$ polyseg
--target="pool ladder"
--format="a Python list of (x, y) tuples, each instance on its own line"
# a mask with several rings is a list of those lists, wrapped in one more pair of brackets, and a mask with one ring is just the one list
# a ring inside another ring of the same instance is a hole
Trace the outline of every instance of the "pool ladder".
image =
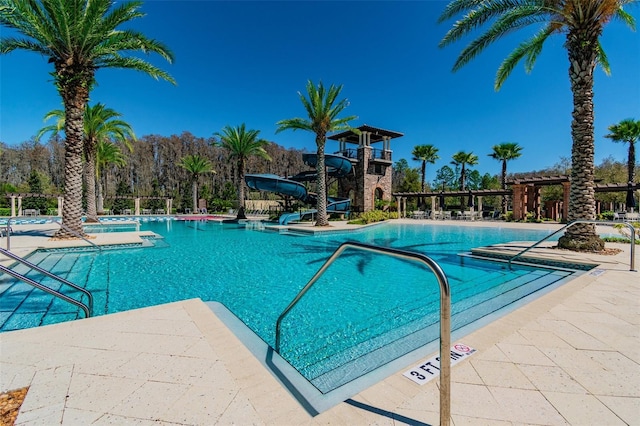
[(282, 320), (326, 271), (329, 266), (347, 249), (351, 249), (382, 254), (402, 259), (424, 264), (435, 274), (440, 286), (440, 426), (450, 425), (451, 406), (450, 395), (450, 374), (451, 360), (450, 356), (451, 334), (451, 303), (450, 288), (447, 277), (442, 269), (434, 260), (423, 254), (353, 242), (342, 243), (281, 314), (276, 321), (276, 333), (275, 350), (280, 354), (280, 333)]
[(0, 264), (0, 271), (41, 290), (74, 305), (83, 310), (86, 318), (91, 317), (93, 310), (93, 296), (89, 291), (30, 262), (25, 259), (18, 256), (7, 250), (0, 248), (0, 254), (10, 258), (59, 282), (75, 289), (87, 296), (89, 304), (85, 304), (66, 295), (41, 284)]

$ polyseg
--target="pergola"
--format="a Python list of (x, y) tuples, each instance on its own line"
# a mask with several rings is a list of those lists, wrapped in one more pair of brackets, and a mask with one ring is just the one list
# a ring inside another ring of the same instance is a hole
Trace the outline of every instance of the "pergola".
[[(30, 209), (23, 210), (22, 205), (22, 199), (25, 198), (35, 197), (40, 198), (57, 198), (57, 216), (62, 216), (63, 195), (59, 194), (22, 193), (7, 193), (6, 196), (11, 199), (11, 216), (13, 217), (17, 216), (32, 215), (39, 215), (39, 212), (35, 212), (31, 213), (26, 211)], [(166, 215), (171, 213), (173, 199), (171, 198), (154, 196), (110, 196), (104, 198), (115, 199), (134, 199), (134, 215), (140, 215), (140, 200), (165, 200), (166, 206)]]
[(482, 211), (483, 206), (482, 201), (484, 196), (500, 196), (511, 195), (512, 191), (509, 189), (505, 190), (497, 189), (486, 189), (482, 190), (450, 191), (409, 192), (400, 192), (391, 194), (396, 198), (400, 217), (406, 217), (406, 207), (407, 199), (414, 198), (431, 198), (431, 209), (434, 211), (438, 210), (438, 204), (437, 200), (439, 196), (450, 197), (477, 197), (477, 204), (474, 202), (474, 206), (477, 205), (477, 212), (478, 211)]
[[(486, 190), (411, 192), (394, 193), (398, 203), (398, 211), (401, 217), (406, 216), (406, 200), (410, 198), (424, 198), (431, 197), (433, 210), (436, 210), (436, 198), (442, 194), (446, 197), (465, 196), (478, 196), (478, 210), (482, 210), (482, 196), (513, 196), (513, 220), (522, 220), (526, 218), (528, 212), (534, 212), (537, 218), (541, 217), (542, 204), (540, 191), (543, 186), (562, 185), (563, 189), (562, 201), (556, 201), (547, 206), (547, 214), (549, 218), (556, 220), (568, 217), (568, 212), (570, 188), (570, 178), (566, 175), (558, 175), (556, 176), (539, 176), (514, 179), (505, 183), (512, 188), (503, 190)], [(603, 184), (597, 183), (594, 187), (595, 192), (622, 192), (630, 190), (635, 191), (640, 190), (640, 183), (613, 183)]]

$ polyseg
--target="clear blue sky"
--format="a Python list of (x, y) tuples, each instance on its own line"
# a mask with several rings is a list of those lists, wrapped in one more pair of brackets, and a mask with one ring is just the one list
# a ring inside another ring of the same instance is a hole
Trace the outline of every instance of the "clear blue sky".
[[(177, 81), (177, 87), (133, 71), (104, 69), (97, 72), (98, 87), (92, 92), (91, 103), (101, 102), (123, 114), (138, 136), (153, 134), (168, 136), (186, 131), (207, 138), (227, 125), (247, 124), (248, 128), (260, 130), (260, 136), (284, 146), (315, 151), (314, 135), (301, 131), (275, 134), (277, 120), (305, 116), (297, 92), (304, 90), (307, 79), (345, 85), (341, 94), (351, 102), (344, 115), (357, 115), (354, 126), (366, 124), (404, 133), (404, 137), (392, 141), (394, 162), (405, 157), (414, 168), (419, 163), (411, 161), (411, 151), (415, 145), (432, 144), (439, 148), (440, 161), (427, 167), (427, 181), (433, 180), (437, 168), (449, 163), (457, 150), (471, 151), (479, 157), (478, 171), (499, 174), (500, 163), (487, 156), (494, 144), (514, 141), (524, 147), (522, 157), (509, 163), (509, 172), (526, 172), (552, 166), (562, 157), (570, 157), (571, 144), (570, 131), (572, 103), (563, 35), (549, 40), (530, 75), (519, 65), (498, 93), (492, 85), (498, 65), (526, 35), (517, 32), (494, 45), (457, 73), (450, 70), (464, 42), (439, 49), (437, 44), (453, 22), (436, 24), (446, 1), (408, 1), (388, 2), (348, 1), (229, 2), (203, 1), (145, 1), (143, 8), (147, 16), (134, 22), (135, 28), (167, 45), (177, 57), (173, 65), (151, 55), (151, 61), (169, 72)], [(607, 26), (601, 40), (613, 69), (610, 78), (598, 69), (595, 76), (596, 164), (609, 155), (626, 162), (626, 146), (604, 138), (608, 126), (628, 117), (640, 119), (640, 34), (615, 21)], [(62, 105), (49, 74), (53, 69), (46, 59), (34, 53), (15, 52), (0, 57), (0, 141), (12, 146), (30, 140), (43, 125), (43, 114)], [(327, 152), (337, 150), (337, 143), (328, 141)], [(628, 9), (640, 21), (639, 7)]]

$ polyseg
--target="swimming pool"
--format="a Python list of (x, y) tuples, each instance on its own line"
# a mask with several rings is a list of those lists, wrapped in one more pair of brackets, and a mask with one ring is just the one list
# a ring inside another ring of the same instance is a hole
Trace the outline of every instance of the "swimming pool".
[[(246, 228), (242, 225), (207, 222), (144, 222), (140, 227), (165, 237), (155, 241), (155, 248), (108, 250), (99, 255), (87, 252), (42, 251), (30, 256), (30, 260), (92, 291), (95, 298), (94, 316), (196, 297), (221, 302), (269, 345), (274, 346), (274, 328), (277, 317), (339, 245), (348, 240), (424, 253), (440, 264), (449, 278), (452, 294), (452, 329), (460, 328), (534, 292), (568, 277), (572, 272), (515, 266), (512, 272), (503, 264), (466, 258), (459, 255), (473, 247), (517, 240), (538, 240), (550, 231), (526, 231), (495, 226), (488, 228), (445, 227), (426, 224), (382, 224), (355, 232), (305, 236)], [(348, 252), (336, 261), (282, 323), (282, 355), (322, 392), (327, 392), (359, 375), (438, 337), (439, 289), (436, 278), (418, 265), (370, 253)], [(80, 316), (67, 304), (19, 284), (8, 284), (7, 277), (1, 277), (1, 331), (72, 319)], [(26, 291), (34, 296), (19, 302), (17, 295)], [(37, 311), (45, 302), (46, 312)]]

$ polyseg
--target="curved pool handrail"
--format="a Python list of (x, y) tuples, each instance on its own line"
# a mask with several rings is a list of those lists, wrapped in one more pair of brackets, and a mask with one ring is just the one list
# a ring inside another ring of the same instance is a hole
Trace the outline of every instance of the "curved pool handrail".
[[(91, 316), (93, 312), (93, 297), (92, 293), (85, 289), (61, 277), (56, 275), (51, 272), (46, 270), (7, 250), (0, 248), (0, 254), (10, 258), (26, 266), (31, 269), (35, 270), (49, 277), (73, 288), (76, 290), (81, 292), (87, 296), (88, 300), (88, 306), (89, 312), (87, 317)], [(15, 279), (18, 278), (13, 275)]]
[(0, 264), (0, 271), (5, 273), (32, 286), (37, 288), (76, 306), (80, 308), (84, 311), (86, 319), (91, 316), (90, 309), (87, 305), (61, 293), (39, 283)]
[(275, 350), (280, 354), (280, 335), (281, 323), (284, 318), (324, 273), (327, 269), (346, 249), (350, 248), (389, 255), (393, 257), (418, 262), (424, 264), (435, 274), (440, 286), (440, 405), (440, 425), (444, 426), (450, 424), (450, 374), (451, 360), (450, 355), (451, 333), (451, 303), (450, 288), (447, 277), (441, 267), (432, 259), (424, 254), (354, 242), (346, 242), (341, 244), (279, 316), (276, 322), (276, 335)]
[(630, 239), (630, 271), (637, 272), (635, 268), (635, 229), (631, 223), (627, 222), (603, 221), (580, 219), (568, 223), (564, 226), (543, 238), (532, 245), (524, 249), (515, 255), (508, 259), (508, 263), (510, 270), (512, 266), (512, 261), (519, 257), (560, 232), (576, 224), (623, 224), (629, 227), (631, 232)]

